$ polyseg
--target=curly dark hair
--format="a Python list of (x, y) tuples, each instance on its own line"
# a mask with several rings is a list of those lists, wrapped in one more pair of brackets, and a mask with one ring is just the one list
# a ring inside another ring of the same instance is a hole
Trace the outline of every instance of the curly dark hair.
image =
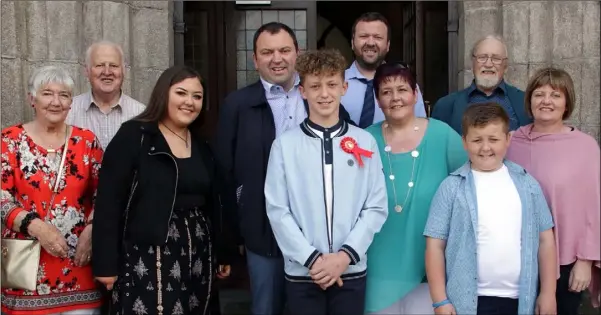
[(300, 55), (297, 59), (295, 68), (299, 75), (300, 79), (300, 84), (302, 85), (306, 76), (309, 75), (313, 75), (318, 76), (339, 74), (344, 79), (344, 74), (346, 69), (347, 63), (345, 59), (339, 51), (335, 49), (323, 49), (319, 50), (308, 51)]

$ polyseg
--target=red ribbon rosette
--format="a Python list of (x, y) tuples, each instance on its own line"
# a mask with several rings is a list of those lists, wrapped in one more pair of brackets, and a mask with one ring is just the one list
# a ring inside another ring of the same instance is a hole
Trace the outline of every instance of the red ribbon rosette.
[(344, 137), (341, 142), (341, 146), (342, 150), (346, 152), (346, 153), (353, 154), (356, 160), (357, 160), (360, 167), (363, 167), (363, 162), (361, 156), (362, 155), (370, 159), (373, 153), (374, 152), (360, 148), (357, 144), (356, 140), (350, 137)]

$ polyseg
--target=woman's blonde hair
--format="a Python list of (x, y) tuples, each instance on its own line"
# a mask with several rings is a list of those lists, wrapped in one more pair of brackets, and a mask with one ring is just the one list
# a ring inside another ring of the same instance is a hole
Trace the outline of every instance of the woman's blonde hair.
[(531, 78), (525, 92), (525, 109), (527, 114), (533, 117), (531, 99), (534, 90), (547, 85), (551, 86), (554, 90), (560, 90), (564, 95), (566, 99), (566, 106), (562, 119), (565, 120), (570, 118), (575, 106), (575, 97), (574, 84), (572, 78), (565, 70), (552, 67), (549, 67), (538, 70)]

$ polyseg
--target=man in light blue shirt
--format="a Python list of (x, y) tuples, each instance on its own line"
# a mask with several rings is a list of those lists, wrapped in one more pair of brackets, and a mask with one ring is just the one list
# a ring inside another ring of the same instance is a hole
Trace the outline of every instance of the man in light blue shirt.
[[(362, 15), (355, 21), (352, 31), (352, 48), (356, 59), (353, 63), (345, 72), (345, 78), (348, 83), (348, 89), (341, 102), (349, 113), (352, 120), (361, 128), (365, 128), (373, 124), (384, 120), (384, 115), (377, 102), (375, 94), (373, 90), (372, 81), (378, 66), (383, 63), (390, 46), (390, 30), (388, 21), (384, 16), (376, 12), (370, 12)], [(418, 86), (417, 91), (418, 95), (415, 107), (415, 113), (416, 117), (426, 117), (426, 112), (422, 96)]]

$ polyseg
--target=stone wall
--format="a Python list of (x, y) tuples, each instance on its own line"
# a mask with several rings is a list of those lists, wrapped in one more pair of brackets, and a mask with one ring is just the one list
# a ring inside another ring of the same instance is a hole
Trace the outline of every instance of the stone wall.
[(504, 35), (508, 45), (509, 59), (509, 68), (506, 75), (507, 81), (525, 90), (529, 78), (538, 68), (551, 65), (565, 69), (573, 77), (577, 94), (576, 109), (569, 122), (600, 140), (600, 109), (601, 105), (600, 86), (600, 1), (465, 1), (460, 4), (459, 55), (459, 67), (458, 79), (460, 87), (469, 85), (473, 77), (471, 70), (470, 50), (474, 42), (482, 36), (492, 33)]
[(156, 81), (162, 71), (173, 64), (173, 50), (172, 3), (165, 1), (12, 1), (1, 0), (1, 7), (1, 124), (2, 128), (31, 119), (32, 115), (31, 109), (26, 103), (27, 81), (32, 70), (40, 66), (52, 64), (62, 66), (70, 72), (76, 83), (74, 93), (78, 94), (89, 89), (89, 84), (84, 75), (85, 52), (88, 46), (95, 41), (103, 39), (119, 43), (124, 49), (126, 68), (123, 88), (125, 92), (145, 104)]

